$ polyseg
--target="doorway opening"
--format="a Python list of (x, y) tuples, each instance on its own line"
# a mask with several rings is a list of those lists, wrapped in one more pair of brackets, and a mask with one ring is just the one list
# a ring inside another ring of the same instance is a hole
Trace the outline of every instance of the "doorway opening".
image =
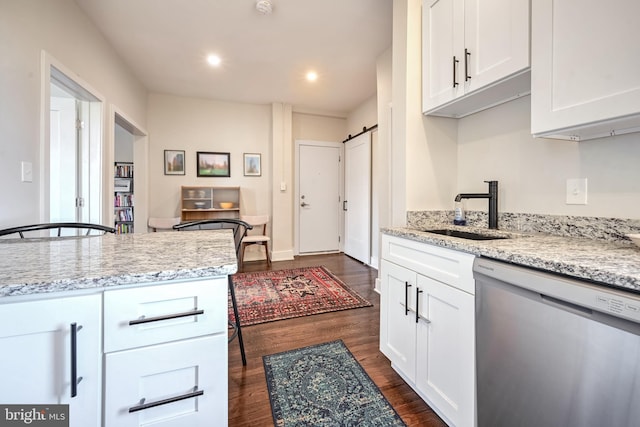
[(102, 190), (103, 104), (101, 99), (56, 66), (47, 62), (48, 76), (48, 94), (44, 115), (48, 120), (48, 134), (45, 135), (43, 147), (43, 183), (44, 211), (41, 215), (46, 222), (79, 222), (102, 223)]

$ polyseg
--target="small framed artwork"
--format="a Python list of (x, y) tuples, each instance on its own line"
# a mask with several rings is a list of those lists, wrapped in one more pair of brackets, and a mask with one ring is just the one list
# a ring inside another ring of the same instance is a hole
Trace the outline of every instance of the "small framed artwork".
[(244, 176), (261, 176), (261, 154), (257, 153), (244, 153)]
[(181, 150), (164, 150), (164, 175), (185, 175), (185, 151)]
[(197, 152), (197, 177), (230, 177), (230, 153), (212, 152)]

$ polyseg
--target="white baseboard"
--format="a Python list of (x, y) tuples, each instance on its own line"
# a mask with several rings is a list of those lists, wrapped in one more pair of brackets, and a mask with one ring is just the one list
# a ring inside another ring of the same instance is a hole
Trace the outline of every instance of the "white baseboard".
[(287, 261), (294, 260), (294, 254), (293, 250), (288, 250), (284, 251), (273, 251), (271, 254), (271, 261)]
[(377, 256), (371, 256), (369, 266), (377, 270), (379, 269), (379, 260)]
[(374, 291), (379, 294), (380, 294), (381, 290), (381, 286), (380, 288), (381, 282), (379, 278), (376, 278), (375, 280), (374, 287)]

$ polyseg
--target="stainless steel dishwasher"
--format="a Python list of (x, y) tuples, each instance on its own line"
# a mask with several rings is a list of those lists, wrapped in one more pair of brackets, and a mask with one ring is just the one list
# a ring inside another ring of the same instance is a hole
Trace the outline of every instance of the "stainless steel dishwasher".
[(640, 427), (640, 295), (483, 258), (475, 258), (474, 275), (476, 282), (476, 350), (478, 427)]

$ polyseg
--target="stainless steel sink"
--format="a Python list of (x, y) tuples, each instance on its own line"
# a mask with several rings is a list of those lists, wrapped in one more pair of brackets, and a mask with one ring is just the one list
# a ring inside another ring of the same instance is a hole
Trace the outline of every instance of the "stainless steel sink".
[(453, 237), (471, 240), (489, 240), (504, 239), (509, 238), (506, 236), (501, 236), (485, 234), (478, 233), (467, 231), (456, 230), (446, 229), (426, 229), (425, 232), (448, 236)]

